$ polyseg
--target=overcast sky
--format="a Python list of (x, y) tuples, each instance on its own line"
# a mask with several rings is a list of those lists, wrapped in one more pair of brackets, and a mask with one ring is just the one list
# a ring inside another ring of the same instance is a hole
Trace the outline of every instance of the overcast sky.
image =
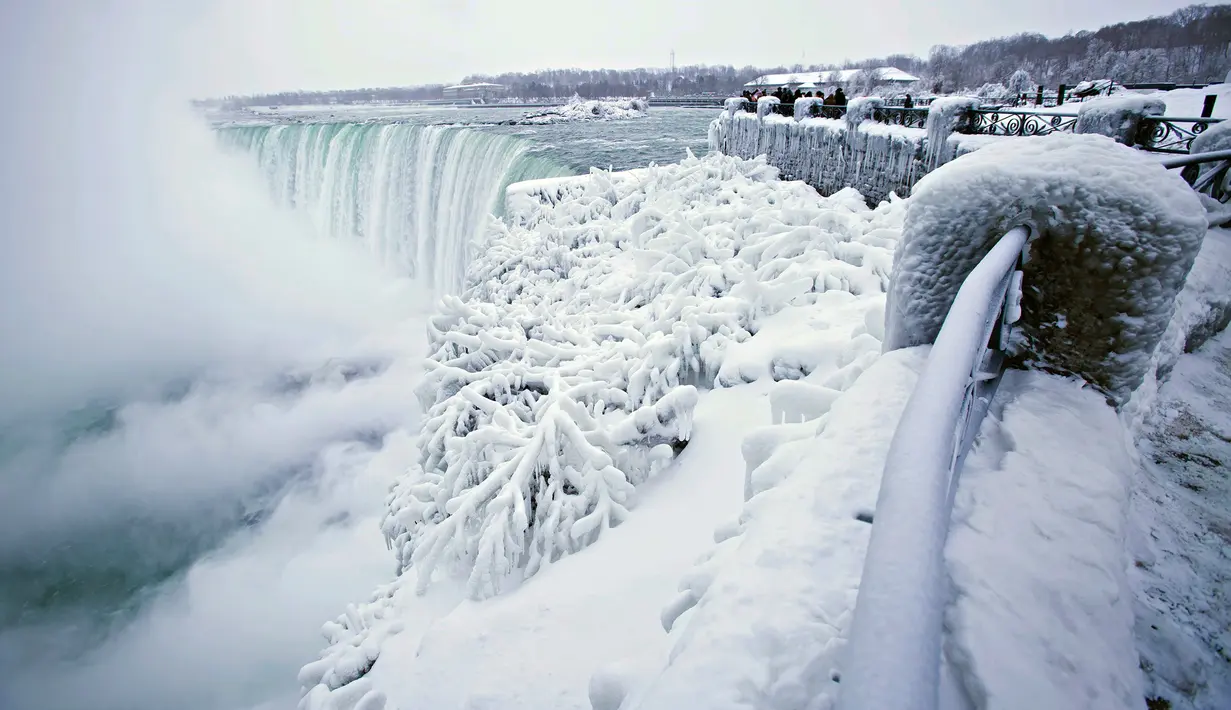
[[(669, 52), (674, 48), (678, 65), (698, 63), (746, 65), (839, 62), (902, 52), (923, 55), (935, 44), (960, 44), (1026, 31), (1055, 35), (1168, 12), (1192, 3), (1182, 0), (871, 0), (832, 2), (825, 0), (198, 0), (161, 0), (158, 11), (173, 3), (182, 8), (175, 45), (181, 56), (182, 87), (198, 96), (278, 90), (400, 85), (458, 81), (463, 75), (555, 67), (622, 68), (669, 65)], [(118, 13), (155, 0), (81, 0), (104, 3)], [(82, 7), (66, 0), (46, 0), (63, 8)]]

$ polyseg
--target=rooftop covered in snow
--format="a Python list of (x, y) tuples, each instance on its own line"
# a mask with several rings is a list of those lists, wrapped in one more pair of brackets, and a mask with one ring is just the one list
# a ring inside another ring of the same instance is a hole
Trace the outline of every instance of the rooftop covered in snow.
[[(809, 83), (817, 86), (826, 84), (843, 83), (850, 82), (861, 69), (844, 69), (839, 70), (816, 72), (800, 72), (785, 74), (772, 74), (759, 76), (744, 85), (746, 87), (785, 86), (796, 88), (800, 85)], [(895, 67), (880, 67), (875, 70), (879, 72), (881, 81), (888, 83), (912, 83), (920, 79)]]

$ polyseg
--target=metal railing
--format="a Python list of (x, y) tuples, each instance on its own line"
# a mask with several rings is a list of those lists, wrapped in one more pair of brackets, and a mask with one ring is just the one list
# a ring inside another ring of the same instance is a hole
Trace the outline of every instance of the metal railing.
[(1023, 225), (1007, 232), (963, 281), (928, 356), (926, 364), (900, 418), (887, 456), (842, 674), (838, 707), (842, 710), (937, 710), (941, 692), (941, 641), (943, 614), (948, 602), (947, 579), (943, 554), (960, 470), (1001, 378), (1011, 328), (1020, 316), (1022, 254), (1030, 233)]
[[(1162, 165), (1168, 169), (1183, 168), (1182, 176), (1195, 191), (1206, 194), (1224, 203), (1231, 199), (1231, 192), (1227, 188), (1227, 176), (1231, 168), (1231, 150), (1221, 150), (1201, 153), (1176, 156), (1162, 161)], [(1217, 163), (1212, 169), (1205, 171), (1200, 170), (1200, 164), (1211, 162)]]

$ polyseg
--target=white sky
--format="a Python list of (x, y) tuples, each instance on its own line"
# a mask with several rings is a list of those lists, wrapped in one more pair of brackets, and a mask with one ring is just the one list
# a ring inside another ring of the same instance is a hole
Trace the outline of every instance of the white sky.
[[(674, 47), (677, 64), (701, 63), (768, 66), (777, 64), (839, 62), (895, 53), (925, 54), (935, 44), (960, 44), (1027, 31), (1055, 35), (1160, 14), (1191, 4), (1191, 0), (866, 0), (851, 3), (822, 0), (202, 0), (184, 12), (183, 34), (176, 42), (188, 68), (182, 84), (195, 96), (279, 90), (401, 85), (456, 81), (466, 74), (562, 67), (615, 68), (667, 66)], [(143, 4), (143, 0), (99, 0), (117, 6)]]

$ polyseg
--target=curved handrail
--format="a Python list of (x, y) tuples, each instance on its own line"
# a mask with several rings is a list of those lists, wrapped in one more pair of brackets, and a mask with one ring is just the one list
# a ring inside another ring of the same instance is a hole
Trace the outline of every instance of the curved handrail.
[(840, 710), (934, 710), (939, 706), (942, 620), (947, 598), (943, 552), (961, 463), (998, 384), (1003, 362), (1000, 352), (1008, 345), (1008, 329), (1020, 314), (1020, 262), (1030, 230), (1022, 225), (1007, 232), (962, 282), (898, 424), (888, 452), (841, 680), (839, 700)]

